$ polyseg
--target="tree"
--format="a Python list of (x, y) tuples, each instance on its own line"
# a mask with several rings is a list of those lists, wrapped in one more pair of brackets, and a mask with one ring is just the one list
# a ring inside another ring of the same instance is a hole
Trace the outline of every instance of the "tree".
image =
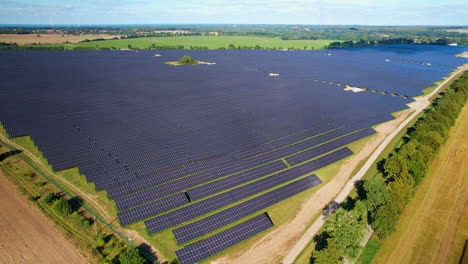
[(380, 206), (387, 203), (389, 198), (389, 193), (387, 189), (387, 186), (384, 181), (381, 177), (376, 177), (376, 178), (369, 180), (364, 183), (364, 190), (366, 191), (366, 195), (367, 199), (365, 200), (366, 206), (369, 212), (373, 212)]
[(429, 131), (425, 136), (420, 139), (420, 143), (425, 145), (431, 148), (433, 152), (437, 152), (437, 151), (441, 145), (442, 145), (444, 140), (443, 139), (436, 131)]
[(377, 208), (372, 218), (372, 222), (371, 224), (377, 236), (381, 239), (385, 239), (389, 235), (395, 230), (395, 226), (399, 218), (399, 215), (395, 206), (390, 200), (387, 203)]
[(391, 201), (397, 204), (398, 213), (402, 213), (406, 205), (412, 197), (414, 193), (414, 180), (408, 172), (396, 180), (388, 184), (388, 189)]
[(412, 155), (408, 158), (408, 166), (410, 174), (412, 175), (415, 181), (415, 184), (418, 185), (421, 181), (425, 175), (427, 171), (427, 164), (425, 160), (424, 161), (425, 158), (421, 151), (417, 151)]
[(400, 174), (408, 170), (407, 166), (406, 159), (397, 153), (390, 157), (385, 161), (384, 168), (385, 174), (387, 178), (393, 180), (397, 178)]
[(118, 258), (120, 264), (144, 264), (147, 262), (146, 261), (140, 254), (139, 250), (135, 248), (131, 247), (126, 247), (128, 248), (123, 249)]
[(356, 258), (360, 249), (360, 243), (363, 237), (365, 229), (367, 228), (367, 209), (362, 201), (357, 201), (354, 209), (348, 211), (340, 207), (328, 218), (324, 228), (337, 242), (337, 246), (341, 254), (352, 260)]
[(328, 238), (327, 241), (328, 246), (327, 247), (317, 251), (314, 251), (311, 260), (312, 258), (312, 263), (317, 264), (341, 264), (343, 263), (343, 259), (341, 255), (337, 245), (337, 241), (333, 238)]
[(179, 59), (178, 63), (181, 64), (195, 64), (197, 63), (192, 57), (188, 56), (183, 56), (183, 57)]
[(60, 197), (57, 201), (55, 207), (55, 209), (59, 214), (64, 215), (70, 215), (73, 211), (71, 205), (67, 199), (63, 197)]
[(398, 152), (401, 156), (408, 160), (412, 156), (417, 152), (417, 142), (416, 140), (412, 140), (407, 143), (401, 146), (400, 150)]

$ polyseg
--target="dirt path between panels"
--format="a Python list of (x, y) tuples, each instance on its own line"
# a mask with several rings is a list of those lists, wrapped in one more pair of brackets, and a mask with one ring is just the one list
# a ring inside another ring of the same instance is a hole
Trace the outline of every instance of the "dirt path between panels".
[[(406, 209), (397, 226), (396, 231), (385, 242), (374, 259), (373, 263), (448, 263), (452, 252), (456, 254), (455, 259), (457, 264), (462, 253), (464, 241), (468, 235), (466, 221), (468, 206), (468, 167), (466, 163), (468, 159), (468, 107), (465, 107), (450, 135), (449, 140), (441, 149), (435, 160), (431, 164), (427, 175), (418, 188), (414, 197)], [(461, 243), (456, 243), (457, 232), (463, 233)]]
[(17, 192), (12, 184), (5, 179), (5, 176), (0, 174), (0, 263), (9, 264), (26, 263), (43, 264), (51, 264), (55, 263), (60, 264), (66, 263), (75, 264), (82, 264), (86, 263), (82, 257), (66, 239), (60, 235), (58, 231), (49, 223), (45, 217), (27, 203)]
[[(354, 187), (354, 181), (360, 179), (374, 163), (378, 156), (398, 133), (402, 129), (422, 111), (429, 105), (429, 99), (446, 83), (459, 73), (460, 69), (442, 83), (431, 93), (423, 97), (415, 98), (415, 101), (409, 104), (410, 108), (401, 112), (398, 117), (394, 120), (378, 125), (375, 129), (378, 133), (369, 139), (364, 148), (346, 161), (337, 174), (326, 184), (315, 193), (301, 206), (302, 208), (291, 221), (273, 230), (256, 242), (251, 248), (244, 252), (236, 252), (230, 253), (226, 256), (213, 261), (213, 263), (249, 263), (264, 264), (282, 263), (291, 264), (312, 239), (324, 223), (324, 218), (320, 217), (310, 225), (313, 220), (330, 201), (334, 200), (339, 203), (343, 201), (349, 193)], [(359, 172), (349, 180), (353, 171), (361, 161), (368, 159)]]

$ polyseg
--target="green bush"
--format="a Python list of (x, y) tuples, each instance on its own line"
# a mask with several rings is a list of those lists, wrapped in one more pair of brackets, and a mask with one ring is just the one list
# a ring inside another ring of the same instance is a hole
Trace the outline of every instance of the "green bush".
[(43, 182), (37, 182), (33, 184), (38, 187), (42, 187), (46, 184)]
[(56, 212), (60, 214), (61, 215), (70, 215), (73, 211), (70, 203), (66, 198), (62, 197), (61, 197), (56, 201), (55, 208)]
[(50, 192), (49, 191), (43, 199), (43, 202), (48, 205), (50, 205), (57, 199), (57, 195), (54, 193)]
[(189, 56), (185, 56), (181, 58), (180, 58), (178, 62), (180, 64), (194, 64), (198, 63), (191, 57)]
[(80, 226), (86, 228), (90, 227), (91, 226), (91, 222), (87, 219), (82, 219), (80, 222)]
[(146, 259), (141, 256), (139, 250), (135, 248), (131, 247), (126, 247), (128, 248), (123, 249), (121, 253), (119, 254), (118, 259), (118, 263), (123, 264), (144, 264), (146, 263)]

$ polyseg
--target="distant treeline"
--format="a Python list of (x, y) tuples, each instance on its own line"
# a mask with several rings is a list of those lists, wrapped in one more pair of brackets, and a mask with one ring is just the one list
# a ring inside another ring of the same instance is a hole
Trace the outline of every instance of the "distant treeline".
[[(384, 45), (397, 44), (411, 44), (416, 43), (414, 39), (404, 38), (397, 38), (393, 39), (385, 39), (377, 41), (366, 41), (364, 40), (354, 41), (332, 42), (324, 47), (327, 49), (351, 48), (358, 47), (368, 47)], [(452, 43), (446, 39), (438, 39), (433, 41), (427, 42), (417, 42), (421, 44), (440, 45), (447, 45)]]
[(353, 41), (333, 42), (324, 47), (327, 49), (334, 49), (344, 48), (365, 47), (369, 47), (382, 45), (397, 44), (410, 44), (414, 43), (414, 40), (410, 39), (402, 38), (399, 38), (395, 39), (389, 39), (377, 41), (364, 41), (366, 40)]
[(466, 72), (443, 92), (442, 96), (434, 101), (432, 105), (416, 123), (407, 131), (396, 151), (378, 163), (379, 174), (367, 180), (360, 181), (356, 184), (357, 190), (357, 198), (347, 197), (346, 201), (340, 205), (332, 204), (328, 207), (332, 211), (337, 208), (334, 213), (328, 216), (322, 232), (315, 237), (316, 246), (311, 258), (311, 263), (318, 264), (343, 263), (344, 259), (355, 261), (361, 249), (360, 245), (369, 222), (379, 239), (385, 239), (393, 232), (398, 221), (406, 206), (412, 198), (418, 185), (427, 173), (429, 163), (433, 160), (442, 144), (448, 139), (450, 128), (454, 125), (457, 118), (468, 99), (468, 73)]

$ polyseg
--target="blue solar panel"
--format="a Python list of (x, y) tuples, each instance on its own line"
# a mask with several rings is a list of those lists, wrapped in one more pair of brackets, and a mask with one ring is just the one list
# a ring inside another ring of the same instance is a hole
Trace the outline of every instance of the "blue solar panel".
[(123, 226), (145, 219), (152, 216), (157, 215), (169, 210), (189, 203), (189, 201), (184, 193), (178, 193), (173, 195), (172, 195), (152, 202), (117, 213), (121, 224)]
[(311, 175), (264, 194), (214, 214), (207, 217), (177, 228), (172, 231), (178, 243), (183, 244), (214, 231), (222, 227), (230, 224), (248, 216), (256, 212), (264, 209), (274, 204), (315, 186), (321, 183), (321, 180), (315, 175)]
[(193, 264), (201, 261), (241, 242), (268, 229), (273, 226), (273, 224), (267, 215), (263, 213), (244, 222), (223, 231), (208, 238), (194, 243), (176, 251), (177, 258), (181, 264)]
[(221, 208), (233, 203), (249, 197), (258, 193), (288, 182), (313, 171), (313, 168), (307, 163), (301, 165), (278, 173), (273, 175), (248, 184), (200, 201), (170, 212), (145, 221), (145, 224), (150, 234), (157, 233), (166, 229), (172, 227)]
[(285, 164), (281, 160), (273, 163), (262, 166), (230, 176), (223, 178), (219, 180), (202, 185), (189, 190), (187, 192), (189, 196), (192, 201), (201, 199), (203, 198), (239, 185), (249, 182), (258, 178), (287, 168)]

